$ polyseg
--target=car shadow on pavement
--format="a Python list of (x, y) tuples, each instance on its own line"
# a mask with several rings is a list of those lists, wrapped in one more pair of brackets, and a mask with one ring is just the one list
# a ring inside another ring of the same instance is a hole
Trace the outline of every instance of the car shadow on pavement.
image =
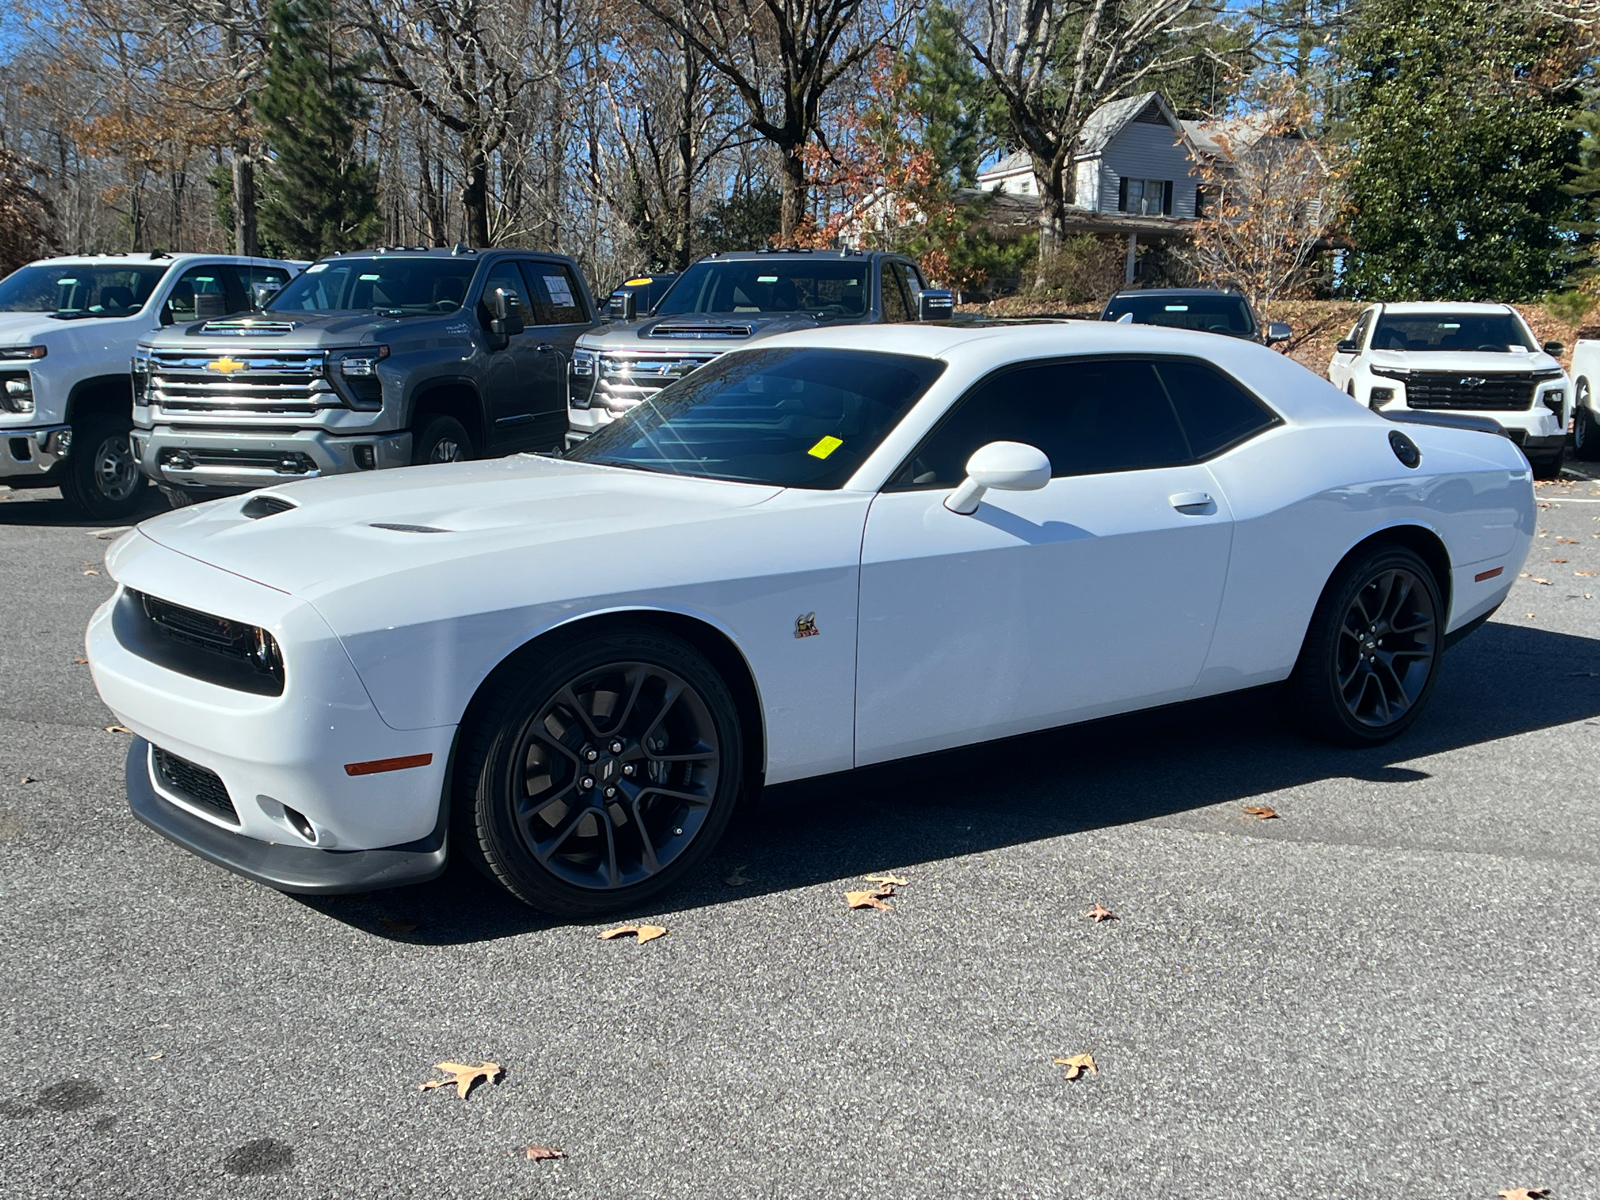
[[(1286, 722), (1276, 687), (1211, 698), (768, 789), (760, 805), (737, 820), (697, 877), (637, 912), (616, 914), (606, 924), (814, 885), (1013, 845), (1232, 803), (1333, 777), (1387, 783), (1427, 778), (1425, 773), (1398, 764), (1470, 745), (1600, 716), (1600, 640), (1493, 622), (1449, 652), (1428, 710), (1413, 729), (1387, 747), (1350, 751), (1308, 741)], [(602, 923), (551, 918), (529, 910), (458, 861), (433, 883), (363, 897), (306, 899), (317, 910), (378, 935), (427, 944), (476, 942), (566, 925), (605, 927)]]
[(35, 526), (45, 528), (82, 528), (90, 530), (129, 526), (169, 510), (170, 506), (160, 491), (153, 487), (146, 487), (141, 506), (132, 516), (113, 521), (85, 516), (65, 500), (58, 489), (50, 488), (11, 490), (0, 491), (0, 526)]

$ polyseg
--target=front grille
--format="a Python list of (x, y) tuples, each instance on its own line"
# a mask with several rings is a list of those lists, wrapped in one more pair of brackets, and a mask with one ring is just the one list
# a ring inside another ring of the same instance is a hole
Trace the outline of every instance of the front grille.
[(239, 448), (167, 448), (160, 453), (160, 466), (180, 471), (194, 470), (199, 467), (247, 468), (272, 471), (285, 476), (301, 476), (318, 474), (316, 461), (303, 452)]
[(225, 785), (216, 773), (162, 749), (151, 746), (152, 761), (158, 780), (167, 791), (196, 806), (212, 813), (235, 825), (239, 824), (238, 816)]
[(173, 413), (212, 413), (310, 416), (320, 408), (342, 406), (341, 398), (325, 377), (323, 352), (291, 352), (253, 353), (243, 350), (238, 354), (198, 354), (191, 352), (157, 352), (151, 355), (150, 398), (157, 407)]
[(624, 411), (716, 358), (715, 353), (694, 356), (654, 357), (601, 356), (597, 365), (597, 376), (592, 400), (608, 409)]
[(1499, 372), (1476, 375), (1460, 372), (1414, 371), (1403, 380), (1406, 391), (1406, 404), (1413, 409), (1437, 409), (1503, 411), (1526, 410), (1532, 408), (1538, 379), (1532, 372)]

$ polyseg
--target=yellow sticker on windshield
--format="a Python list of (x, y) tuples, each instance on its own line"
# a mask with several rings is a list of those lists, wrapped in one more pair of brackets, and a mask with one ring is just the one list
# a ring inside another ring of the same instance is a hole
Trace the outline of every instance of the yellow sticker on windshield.
[(843, 440), (830, 435), (822, 438), (808, 451), (808, 455), (822, 459), (826, 459), (843, 444)]

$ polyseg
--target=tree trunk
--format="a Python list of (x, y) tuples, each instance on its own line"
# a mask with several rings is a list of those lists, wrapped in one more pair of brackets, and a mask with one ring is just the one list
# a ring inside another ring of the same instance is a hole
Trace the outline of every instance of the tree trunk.
[(465, 216), (467, 240), (472, 247), (478, 249), (487, 248), (490, 244), (488, 213), (488, 161), (481, 149), (473, 148), (467, 155), (463, 182), (460, 194)]
[(695, 144), (695, 123), (697, 119), (694, 102), (697, 69), (692, 48), (685, 39), (678, 39), (681, 47), (678, 84), (681, 103), (677, 141), (677, 184), (674, 199), (674, 237), (672, 251), (672, 266), (681, 271), (690, 265), (693, 248), (693, 177), (698, 148)]
[(779, 146), (781, 183), (779, 242), (785, 246), (792, 245), (796, 232), (804, 222), (808, 200), (805, 171), (801, 145), (792, 143)]
[(232, 149), (232, 164), (235, 254), (253, 256), (258, 253), (257, 214), (257, 197), (254, 158), (249, 137), (236, 137)]
[(1063, 156), (1056, 155), (1046, 161), (1035, 156), (1033, 162), (1040, 195), (1038, 273), (1035, 286), (1042, 289), (1045, 285), (1045, 266), (1059, 251), (1061, 239), (1065, 236), (1066, 211), (1075, 199), (1075, 179), (1062, 160)]

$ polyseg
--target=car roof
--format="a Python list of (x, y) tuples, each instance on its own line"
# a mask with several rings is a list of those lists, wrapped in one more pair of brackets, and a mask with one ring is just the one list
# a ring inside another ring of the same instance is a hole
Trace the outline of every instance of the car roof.
[(904, 258), (906, 256), (884, 251), (865, 250), (811, 249), (780, 249), (776, 250), (731, 251), (714, 253), (702, 257), (698, 262), (722, 261), (782, 261), (800, 259), (808, 257), (846, 261), (852, 259), (871, 260), (888, 257)]
[(1510, 305), (1496, 302), (1397, 302), (1378, 305), (1385, 314), (1405, 315), (1410, 314), (1423, 315), (1461, 313), (1501, 314), (1514, 311)]
[(159, 253), (138, 252), (133, 253), (83, 254), (57, 256), (39, 260), (27, 265), (70, 264), (122, 264), (167, 266), (196, 259), (229, 263), (245, 263), (260, 262), (280, 263), (292, 261), (271, 258), (267, 256), (244, 256), (225, 254), (207, 254), (191, 252)]
[(1180, 297), (1223, 296), (1242, 298), (1242, 294), (1232, 289), (1198, 288), (1151, 288), (1149, 289), (1127, 289), (1116, 292), (1111, 298), (1112, 300), (1142, 296), (1155, 297)]

